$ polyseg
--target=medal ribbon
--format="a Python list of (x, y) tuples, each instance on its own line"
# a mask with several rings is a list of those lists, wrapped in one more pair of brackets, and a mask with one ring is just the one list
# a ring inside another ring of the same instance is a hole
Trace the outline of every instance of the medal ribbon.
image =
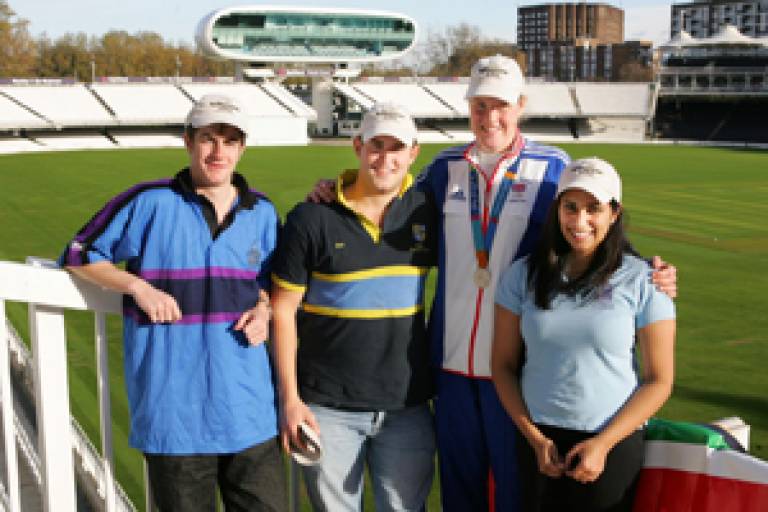
[(517, 173), (520, 160), (519, 157), (513, 165), (508, 168), (503, 177), (490, 212), (487, 226), (483, 226), (483, 221), (480, 211), (480, 199), (478, 171), (474, 165), (470, 165), (470, 215), (472, 232), (478, 266), (484, 269), (488, 267), (490, 253), (493, 243), (501, 211), (514, 181), (517, 177)]

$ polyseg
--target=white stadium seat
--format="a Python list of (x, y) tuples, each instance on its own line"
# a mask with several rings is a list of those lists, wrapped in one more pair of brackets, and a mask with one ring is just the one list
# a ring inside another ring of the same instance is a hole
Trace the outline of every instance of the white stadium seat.
[(19, 85), (0, 87), (0, 91), (15, 99), (50, 121), (56, 126), (75, 125), (81, 126), (114, 124), (115, 120), (91, 92), (82, 83), (72, 85)]
[(107, 84), (97, 83), (92, 85), (92, 89), (102, 98), (115, 114), (119, 124), (128, 125), (169, 124), (182, 124), (193, 102), (188, 98), (174, 84), (156, 84), (152, 83), (130, 84)]

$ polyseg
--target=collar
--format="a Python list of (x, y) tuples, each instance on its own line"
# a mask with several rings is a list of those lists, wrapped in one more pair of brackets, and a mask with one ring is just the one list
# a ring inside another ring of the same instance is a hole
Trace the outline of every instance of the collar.
[[(238, 194), (238, 206), (244, 208), (251, 209), (259, 200), (263, 196), (250, 188), (245, 178), (240, 173), (233, 173), (231, 182), (237, 190)], [(200, 197), (195, 188), (195, 186), (188, 166), (176, 174), (173, 180), (173, 185), (177, 187), (185, 196), (193, 198)]]
[[(347, 169), (340, 174), (337, 178), (336, 189), (337, 201), (348, 209), (352, 209), (343, 193), (343, 188), (348, 185), (352, 184), (356, 180), (359, 171), (356, 169)], [(397, 196), (400, 200), (407, 190), (413, 186), (414, 180), (413, 176), (409, 173), (407, 173), (404, 178)]]
[[(358, 169), (351, 169), (342, 172), (337, 178), (336, 191), (336, 199), (339, 204), (354, 214), (363, 227), (375, 243), (379, 242), (381, 238), (382, 229), (365, 216), (355, 210), (344, 195), (343, 190), (344, 186), (348, 185), (354, 182), (357, 177)], [(407, 173), (404, 179), (397, 197), (401, 199), (404, 194), (413, 184), (414, 180), (411, 174)]]
[(479, 148), (475, 140), (468, 145), (464, 152), (464, 159), (468, 161), (472, 166), (479, 170), (481, 175), (488, 181), (492, 181), (502, 163), (510, 160), (514, 161), (519, 155), (525, 145), (525, 140), (518, 128), (518, 130), (514, 140), (506, 150), (502, 152), (495, 169), (494, 168), (489, 176), (485, 170), (480, 167), (479, 162)]

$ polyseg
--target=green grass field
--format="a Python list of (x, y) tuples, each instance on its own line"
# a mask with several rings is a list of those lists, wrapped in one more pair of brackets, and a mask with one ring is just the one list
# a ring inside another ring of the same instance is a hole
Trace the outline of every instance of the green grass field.
[[(676, 265), (679, 272), (677, 371), (675, 391), (659, 416), (697, 422), (738, 415), (752, 426), (751, 453), (768, 460), (768, 373), (764, 368), (768, 355), (768, 315), (766, 311), (768, 251), (768, 151), (644, 145), (562, 145), (574, 158), (597, 155), (611, 161), (622, 174), (632, 241), (644, 255), (659, 254)], [(13, 155), (0, 155), (0, 260), (22, 261), (29, 255), (55, 258), (72, 235), (108, 199), (135, 182), (171, 175), (187, 161), (183, 150), (114, 150)], [(239, 167), (253, 185), (269, 195), (282, 215), (303, 196), (318, 177), (332, 177), (342, 168), (356, 166), (350, 147), (314, 146), (293, 148), (249, 148)], [(98, 447), (99, 435), (92, 320), (87, 314), (70, 313), (67, 320), (71, 403), (72, 410)], [(110, 320), (110, 355), (114, 434), (117, 474), (136, 504), (143, 504), (141, 457), (127, 446), (127, 406), (122, 380), (119, 318)], [(26, 307), (10, 305), (8, 314), (19, 330), (26, 334)], [(441, 146), (425, 146), (415, 169), (428, 162)], [(436, 490), (430, 502), (438, 503)]]

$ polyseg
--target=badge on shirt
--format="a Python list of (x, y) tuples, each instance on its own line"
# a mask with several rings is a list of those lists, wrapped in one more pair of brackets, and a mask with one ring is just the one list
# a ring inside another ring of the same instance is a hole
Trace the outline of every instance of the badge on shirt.
[(255, 266), (259, 264), (261, 260), (261, 253), (257, 245), (253, 245), (247, 252), (247, 261), (250, 266)]
[(425, 250), (424, 241), (425, 243), (427, 235), (426, 230), (426, 224), (412, 224), (412, 231), (414, 243), (413, 251), (421, 251)]
[(526, 200), (527, 183), (518, 182), (513, 184), (510, 188), (508, 198), (508, 202), (516, 203), (525, 202)]
[(449, 200), (466, 201), (466, 197), (463, 191), (459, 185), (454, 185), (451, 190), (448, 196)]

